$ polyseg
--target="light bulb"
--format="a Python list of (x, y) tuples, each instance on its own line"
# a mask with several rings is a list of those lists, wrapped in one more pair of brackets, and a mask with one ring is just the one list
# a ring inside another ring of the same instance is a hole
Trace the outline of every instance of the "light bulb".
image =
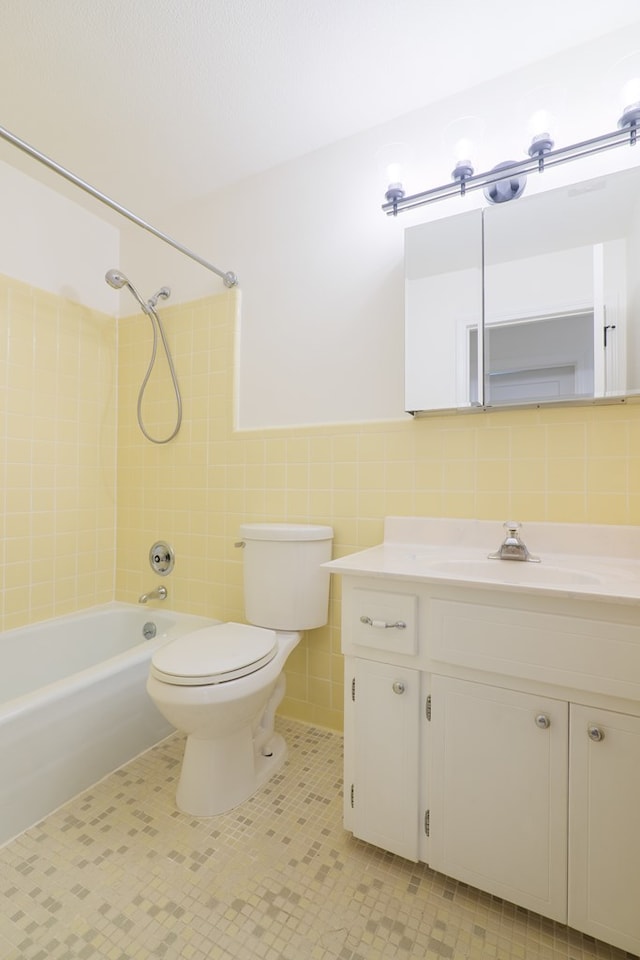
[(626, 106), (632, 103), (635, 103), (640, 100), (640, 77), (632, 77), (623, 87), (623, 99)]
[(485, 124), (480, 118), (473, 116), (462, 116), (450, 122), (443, 132), (443, 146), (448, 159), (454, 163), (454, 168), (451, 172), (452, 179), (460, 182), (463, 187), (465, 181), (473, 175), (474, 171), (473, 162), (477, 155), (479, 147), (485, 133)]
[(563, 114), (566, 96), (565, 89), (554, 83), (542, 83), (529, 90), (519, 99), (516, 110), (517, 114), (520, 118), (521, 128), (526, 132), (529, 143), (528, 152), (531, 157), (541, 158), (553, 149), (554, 139), (558, 132), (558, 116)]
[(411, 158), (411, 152), (409, 146), (402, 142), (388, 143), (377, 152), (377, 162), (381, 177), (386, 189), (385, 197), (387, 202), (400, 200), (405, 194), (403, 183)]
[(470, 162), (470, 159), (474, 152), (475, 145), (470, 138), (462, 137), (456, 143), (454, 147), (454, 158), (457, 163), (463, 160)]
[(388, 184), (402, 182), (403, 178), (403, 166), (401, 162), (397, 161), (388, 164), (386, 172), (386, 181)]
[(608, 74), (608, 83), (609, 95), (616, 98), (619, 108), (622, 112), (618, 122), (619, 128), (634, 127), (640, 123), (640, 52), (636, 51), (619, 60), (611, 69)]
[(543, 108), (535, 110), (529, 119), (528, 127), (531, 138), (534, 139), (538, 137), (543, 133), (548, 136), (553, 126), (553, 119), (551, 113), (547, 110)]

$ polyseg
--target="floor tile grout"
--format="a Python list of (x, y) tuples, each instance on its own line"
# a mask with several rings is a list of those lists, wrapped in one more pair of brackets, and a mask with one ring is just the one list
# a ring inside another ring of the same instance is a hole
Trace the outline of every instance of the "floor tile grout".
[(0, 959), (7, 960), (276, 960), (546, 960), (623, 960), (627, 954), (415, 864), (356, 840), (342, 828), (342, 737), (337, 733), (278, 718), (278, 728), (289, 744), (289, 758), (284, 769), (250, 800), (219, 818), (197, 819), (175, 810), (174, 799), (184, 740), (176, 734), (95, 785), (0, 850)]

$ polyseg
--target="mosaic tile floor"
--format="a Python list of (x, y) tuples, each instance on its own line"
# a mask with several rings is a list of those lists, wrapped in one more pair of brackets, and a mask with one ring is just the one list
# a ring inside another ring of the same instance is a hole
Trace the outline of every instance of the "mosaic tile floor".
[(146, 960), (150, 958), (196, 960), (443, 960), (593, 960), (622, 960), (626, 954), (394, 856), (353, 839), (341, 828), (342, 737), (330, 732), (279, 719), (278, 727), (289, 743), (289, 759), (284, 770), (255, 797), (226, 815), (201, 821), (175, 811), (173, 800), (183, 745), (181, 737), (172, 737), (96, 785), (0, 850), (0, 957), (5, 960)]

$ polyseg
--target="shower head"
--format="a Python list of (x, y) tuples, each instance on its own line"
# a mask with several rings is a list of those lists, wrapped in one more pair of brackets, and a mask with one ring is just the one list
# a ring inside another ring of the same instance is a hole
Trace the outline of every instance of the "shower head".
[(125, 275), (117, 269), (109, 269), (105, 275), (106, 282), (113, 288), (117, 290), (121, 289), (126, 286), (128, 288), (139, 304), (144, 313), (149, 314), (151, 307), (143, 299), (137, 290)]
[(106, 282), (114, 289), (120, 289), (129, 283), (126, 277), (117, 269), (111, 269), (106, 272), (105, 278)]

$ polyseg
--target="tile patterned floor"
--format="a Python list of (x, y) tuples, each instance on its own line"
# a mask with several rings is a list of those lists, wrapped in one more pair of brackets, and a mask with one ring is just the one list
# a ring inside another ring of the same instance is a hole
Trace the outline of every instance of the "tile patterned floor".
[(255, 797), (226, 815), (201, 821), (175, 811), (173, 800), (183, 746), (180, 736), (172, 737), (93, 787), (0, 850), (0, 959), (5, 960), (174, 960), (450, 960), (622, 960), (626, 954), (437, 874), (353, 839), (341, 828), (342, 739), (338, 734), (279, 719), (278, 727), (289, 743), (289, 759), (284, 770)]

